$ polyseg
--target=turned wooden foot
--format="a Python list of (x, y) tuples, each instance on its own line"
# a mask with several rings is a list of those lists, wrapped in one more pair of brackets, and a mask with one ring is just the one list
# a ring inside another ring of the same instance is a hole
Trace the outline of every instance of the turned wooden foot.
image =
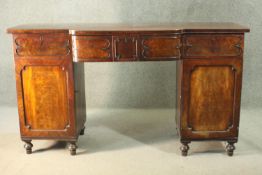
[(189, 148), (188, 144), (191, 142), (182, 142), (181, 141), (182, 145), (180, 148), (182, 156), (187, 156)]
[(84, 135), (85, 131), (85, 127), (83, 127), (80, 132), (80, 135)]
[(26, 153), (29, 154), (33, 153), (32, 152), (33, 143), (32, 145), (31, 141), (31, 139), (30, 141), (24, 141), (25, 143), (24, 148), (26, 149)]
[(69, 145), (69, 147), (68, 147), (71, 155), (76, 155), (76, 151), (77, 147), (76, 142), (70, 142)]
[(234, 142), (228, 142), (228, 145), (227, 143), (226, 149), (228, 156), (233, 156), (233, 153), (235, 149)]

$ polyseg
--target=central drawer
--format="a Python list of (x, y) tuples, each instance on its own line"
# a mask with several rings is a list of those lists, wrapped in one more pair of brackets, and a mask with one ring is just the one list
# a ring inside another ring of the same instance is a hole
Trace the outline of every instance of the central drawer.
[(137, 61), (139, 58), (139, 54), (138, 39), (139, 38), (137, 35), (127, 34), (125, 35), (123, 35), (113, 36), (113, 47), (114, 61)]
[(127, 34), (113, 35), (94, 35), (72, 36), (72, 43), (73, 57), (74, 61), (79, 62), (100, 62), (123, 61), (154, 61), (175, 60), (180, 59), (181, 51), (182, 44), (180, 35), (162, 35), (164, 34), (156, 35), (147, 35), (132, 33), (125, 33)]

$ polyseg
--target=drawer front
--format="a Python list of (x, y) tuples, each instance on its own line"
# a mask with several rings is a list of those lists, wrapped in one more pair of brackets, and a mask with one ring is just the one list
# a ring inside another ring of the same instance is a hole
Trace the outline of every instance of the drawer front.
[(242, 56), (243, 48), (243, 36), (241, 35), (216, 35), (212, 34), (206, 35), (208, 34), (202, 35), (186, 35), (184, 38), (184, 57), (217, 57), (215, 56), (222, 57), (229, 57)]
[(122, 35), (120, 36), (115, 36), (113, 37), (114, 47), (114, 61), (136, 61), (138, 58), (138, 37), (134, 35), (135, 36), (129, 35)]
[(111, 37), (109, 36), (74, 36), (72, 37), (73, 49), (73, 57), (75, 61), (112, 61), (112, 53), (111, 55), (112, 50)]
[(69, 38), (67, 34), (29, 34), (31, 35), (21, 34), (23, 35), (19, 35), (15, 36), (14, 40), (15, 56), (20, 57), (28, 57), (32, 58), (37, 57), (47, 57), (45, 56), (55, 57), (66, 56), (70, 54), (70, 43)]
[(180, 57), (180, 46), (181, 48), (180, 37), (178, 36), (142, 36), (141, 47), (141, 58), (144, 60), (172, 60), (179, 59)]

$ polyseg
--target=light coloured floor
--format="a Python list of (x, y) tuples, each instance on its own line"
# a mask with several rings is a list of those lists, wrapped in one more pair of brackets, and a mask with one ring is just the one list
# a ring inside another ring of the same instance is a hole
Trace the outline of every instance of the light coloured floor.
[(136, 110), (126, 109), (113, 109), (109, 110), (101, 109), (96, 109), (88, 110), (87, 115), (86, 134), (80, 137), (78, 143), (79, 148), (77, 156), (70, 156), (68, 151), (64, 142), (47, 141), (33, 141), (33, 154), (27, 156), (19, 137), (18, 120), (16, 108), (6, 108), (2, 107), (0, 110), (0, 174), (3, 175), (32, 175), (70, 175), (74, 174), (97, 175), (175, 175), (173, 174), (215, 175), (227, 174), (234, 175), (245, 175), (262, 174), (262, 109), (242, 110), (241, 115), (240, 137), (233, 157), (228, 157), (224, 150), (225, 145), (221, 142), (194, 142), (190, 144), (189, 157), (182, 157), (179, 150), (180, 144), (175, 127), (174, 114), (175, 110), (159, 109)]

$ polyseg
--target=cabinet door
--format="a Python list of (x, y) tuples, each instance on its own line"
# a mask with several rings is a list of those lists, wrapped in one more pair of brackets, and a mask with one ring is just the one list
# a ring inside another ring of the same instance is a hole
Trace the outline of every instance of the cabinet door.
[(221, 139), (236, 138), (238, 133), (239, 114), (240, 106), (241, 81), (242, 77), (242, 58), (222, 59), (201, 59), (197, 60), (187, 59), (183, 60), (182, 65), (182, 82), (181, 91), (182, 105), (181, 132), (182, 139), (190, 138), (191, 139)]
[[(40, 64), (34, 63), (32, 64), (23, 62), (20, 64), (17, 60), (17, 81), (18, 99), (20, 119), (20, 125), (22, 137), (58, 138), (60, 139), (67, 136), (74, 136), (75, 125), (72, 114), (72, 105), (73, 103), (71, 90), (72, 90), (71, 79), (71, 67), (67, 64), (63, 65), (57, 64)], [(23, 63), (23, 66), (20, 65)]]

